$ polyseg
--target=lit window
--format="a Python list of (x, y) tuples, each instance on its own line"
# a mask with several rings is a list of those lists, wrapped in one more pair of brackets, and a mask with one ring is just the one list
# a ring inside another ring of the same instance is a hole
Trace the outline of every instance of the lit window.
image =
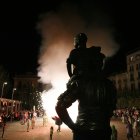
[(140, 59), (140, 54), (137, 54), (136, 57), (137, 61), (138, 60)]
[(133, 61), (134, 57), (132, 56), (131, 55), (130, 60)]

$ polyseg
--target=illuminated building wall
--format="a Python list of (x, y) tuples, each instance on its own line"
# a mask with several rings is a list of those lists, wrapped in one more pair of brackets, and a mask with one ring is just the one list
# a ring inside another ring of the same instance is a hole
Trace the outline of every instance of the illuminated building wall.
[(127, 70), (129, 81), (129, 86), (131, 91), (135, 90), (139, 90), (140, 92), (140, 48), (138, 49), (131, 52), (130, 51), (126, 58), (127, 60)]
[(126, 72), (121, 73), (117, 73), (110, 76), (109, 79), (114, 82), (115, 86), (116, 86), (117, 90), (119, 93), (122, 92), (128, 92), (126, 91), (133, 92), (139, 92), (140, 90), (140, 48), (138, 48), (130, 52), (126, 55), (126, 60), (127, 68)]

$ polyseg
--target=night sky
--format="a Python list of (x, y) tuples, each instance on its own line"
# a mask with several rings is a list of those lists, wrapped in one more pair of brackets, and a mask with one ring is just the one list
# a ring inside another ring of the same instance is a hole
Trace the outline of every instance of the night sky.
[[(140, 41), (139, 37), (140, 29), (139, 15), (140, 11), (139, 8), (139, 4), (131, 1), (124, 3), (117, 1), (104, 1), (106, 2), (99, 1), (79, 0), (63, 1), (65, 0), (53, 1), (40, 1), (42, 0), (30, 3), (24, 1), (14, 2), (1, 2), (0, 7), (0, 19), (1, 17), (0, 24), (0, 64), (4, 65), (6, 69), (10, 72), (15, 73), (24, 73), (28, 71), (32, 72), (36, 72), (39, 65), (38, 61), (40, 53), (40, 48), (42, 44), (43, 40), (43, 35), (39, 31), (37, 27), (38, 24), (44, 15), (50, 12), (57, 14), (57, 12), (62, 15), (61, 18), (65, 16), (74, 24), (75, 20), (72, 16), (67, 16), (63, 10), (60, 10), (62, 6), (72, 4), (72, 8), (69, 8), (66, 13), (73, 13), (73, 7), (78, 9), (79, 17), (83, 19), (84, 23), (88, 29), (88, 34), (90, 30), (88, 27), (91, 27), (90, 23), (94, 23), (93, 25), (99, 26), (97, 23), (100, 23), (99, 27), (105, 28), (103, 26), (113, 29), (112, 37), (114, 42), (118, 45), (116, 52), (107, 63), (108, 65), (106, 69), (111, 72), (116, 71), (120, 71), (125, 69), (125, 57), (127, 53), (131, 50), (135, 48), (140, 47)], [(72, 36), (77, 31), (80, 31), (80, 27), (79, 30), (73, 29), (75, 32), (72, 32)], [(79, 21), (78, 25), (83, 29)], [(63, 29), (63, 24), (61, 24), (61, 29)], [(95, 25), (94, 18), (97, 20)], [(57, 35), (61, 34), (61, 31), (57, 30), (60, 32)], [(70, 26), (69, 29), (73, 30)], [(67, 33), (71, 33), (68, 30)], [(104, 14), (102, 18), (102, 13)], [(48, 32), (50, 33), (50, 29)]]

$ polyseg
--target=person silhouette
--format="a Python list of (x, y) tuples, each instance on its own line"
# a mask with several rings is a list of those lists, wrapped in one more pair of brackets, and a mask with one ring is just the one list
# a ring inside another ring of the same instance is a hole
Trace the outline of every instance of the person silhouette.
[(111, 129), (112, 129), (111, 140), (117, 140), (118, 138), (118, 132), (114, 124), (113, 126), (112, 124)]
[(52, 125), (50, 128), (50, 140), (52, 140), (53, 135), (54, 131), (54, 129)]

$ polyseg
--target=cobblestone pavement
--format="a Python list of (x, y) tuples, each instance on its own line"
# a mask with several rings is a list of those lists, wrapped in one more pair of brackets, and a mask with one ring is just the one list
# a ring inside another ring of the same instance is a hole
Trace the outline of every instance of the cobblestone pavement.
[[(71, 130), (67, 128), (63, 123), (62, 125), (61, 132), (57, 132), (57, 127), (54, 123), (50, 124), (49, 124), (45, 127), (43, 127), (42, 122), (42, 118), (38, 118), (36, 122), (36, 125), (34, 129), (32, 129), (30, 128), (29, 132), (27, 132), (26, 125), (22, 125), (18, 122), (7, 123), (6, 129), (5, 131), (4, 138), (2, 139), (1, 137), (0, 140), (6, 140), (49, 140), (49, 136), (50, 126), (53, 126), (54, 128), (53, 140), (72, 140), (72, 134)], [(118, 140), (127, 140), (126, 137), (126, 130), (125, 125), (121, 122), (117, 120), (112, 120), (111, 122), (111, 126), (113, 123), (116, 127), (118, 131)], [(140, 136), (134, 136), (135, 140), (140, 140)], [(1, 136), (2, 130), (0, 127), (0, 138)]]

